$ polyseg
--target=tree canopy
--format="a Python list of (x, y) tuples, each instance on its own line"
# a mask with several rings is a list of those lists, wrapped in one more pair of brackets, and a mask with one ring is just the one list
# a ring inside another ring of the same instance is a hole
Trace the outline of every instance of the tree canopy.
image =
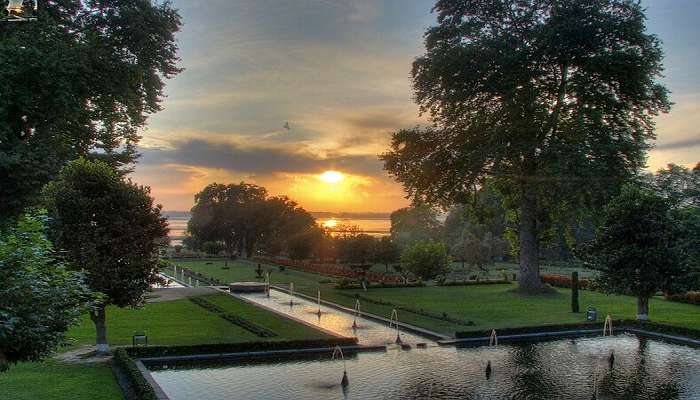
[(433, 126), (400, 130), (393, 135), (390, 151), (382, 155), (387, 170), (403, 184), (409, 195), (430, 203), (448, 204), (486, 183), (493, 183), (506, 197), (518, 223), (520, 269), (519, 284), (525, 290), (540, 288), (539, 269), (539, 233), (552, 216), (550, 210), (573, 210), (604, 203), (644, 165), (648, 141), (654, 138), (654, 116), (669, 109), (667, 91), (658, 81), (662, 71), (662, 50), (658, 38), (646, 32), (644, 10), (636, 0), (509, 0), (490, 2), (439, 0), (435, 6), (437, 25), (428, 29), (425, 35), (426, 53), (415, 60), (412, 71), (415, 97), (421, 111), (430, 117)]
[(180, 17), (169, 1), (155, 2), (140, 0), (96, 1), (63, 0), (59, 1), (39, 0), (36, 22), (0, 23), (0, 154), (0, 220), (17, 215), (24, 207), (37, 202), (43, 185), (52, 179), (66, 161), (88, 155), (100, 158), (116, 166), (124, 166), (134, 160), (139, 139), (138, 131), (146, 122), (148, 115), (159, 111), (165, 80), (179, 73), (175, 34), (180, 28)]
[(237, 253), (252, 256), (261, 244), (274, 255), (286, 247), (289, 238), (315, 225), (315, 219), (295, 202), (285, 196), (269, 196), (265, 188), (255, 185), (242, 182), (238, 184), (211, 184), (195, 195), (195, 204), (191, 210), (192, 216), (188, 224), (188, 231), (197, 242), (220, 241), (224, 244), (229, 254)]
[(679, 285), (687, 284), (690, 271), (687, 264), (683, 262), (678, 240), (680, 232), (671, 215), (668, 201), (650, 190), (631, 185), (626, 185), (619, 196), (613, 199), (606, 208), (604, 221), (592, 243), (582, 249), (581, 256), (589, 267), (600, 271), (599, 281), (608, 292), (637, 295), (638, 299), (638, 319), (648, 319), (648, 299), (658, 291), (670, 291), (680, 289)]
[(401, 255), (401, 261), (403, 268), (412, 273), (420, 279), (429, 280), (433, 279), (447, 272), (451, 261), (447, 251), (447, 247), (444, 243), (431, 240), (425, 241), (418, 241), (410, 245), (404, 249)]
[(399, 209), (391, 213), (391, 227), (390, 229), (392, 241), (401, 248), (420, 240), (425, 240), (436, 239), (440, 234), (442, 227), (437, 218), (437, 212), (432, 208), (423, 204), (416, 204), (409, 207)]
[(65, 341), (65, 333), (71, 324), (78, 323), (83, 304), (91, 299), (89, 291), (83, 280), (82, 274), (72, 271), (56, 256), (52, 245), (46, 237), (44, 230), (43, 216), (24, 215), (6, 233), (0, 234), (0, 306), (0, 373), (8, 368), (8, 364), (20, 361), (36, 361), (50, 354), (57, 346)]
[(98, 350), (106, 351), (105, 306), (112, 304), (121, 307), (141, 305), (151, 285), (159, 282), (159, 250), (167, 241), (168, 228), (166, 218), (162, 216), (160, 205), (154, 205), (149, 188), (137, 185), (119, 175), (114, 168), (103, 162), (78, 159), (68, 163), (61, 170), (57, 180), (47, 185), (44, 191), (49, 217), (50, 237), (56, 247), (62, 250), (73, 266), (85, 272), (88, 283), (91, 289), (104, 295), (102, 302), (90, 313), (98, 329)]

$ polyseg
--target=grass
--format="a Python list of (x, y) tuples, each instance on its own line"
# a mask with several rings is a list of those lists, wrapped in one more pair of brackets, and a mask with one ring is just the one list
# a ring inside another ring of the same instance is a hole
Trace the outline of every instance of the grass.
[[(359, 290), (342, 290), (333, 288), (335, 279), (325, 276), (288, 269), (281, 273), (275, 267), (264, 265), (263, 269), (272, 271), (271, 283), (285, 286), (294, 281), (297, 291), (316, 297), (316, 289), (321, 289), (323, 299), (350, 307), (354, 306), (354, 294), (378, 301), (389, 302), (395, 305), (379, 305), (366, 301), (361, 303), (364, 311), (388, 317), (395, 306), (423, 309), (438, 314), (447, 313), (450, 317), (462, 320), (473, 321), (474, 325), (463, 325), (400, 310), (399, 317), (403, 321), (446, 334), (461, 331), (581, 322), (585, 320), (585, 309), (591, 305), (596, 308), (601, 319), (608, 313), (616, 319), (634, 319), (636, 315), (636, 301), (635, 297), (610, 295), (589, 291), (580, 291), (581, 314), (570, 313), (570, 290), (558, 288), (554, 294), (543, 296), (529, 296), (511, 292), (515, 284), (493, 285), (461, 286), (373, 289), (366, 292)], [(656, 322), (696, 329), (700, 329), (700, 306), (671, 302), (655, 297), (650, 304), (650, 317)], [(177, 261), (178, 265), (216, 277), (226, 282), (256, 280), (255, 264), (241, 261), (228, 261), (226, 266), (223, 260), (209, 261)]]
[[(171, 301), (148, 304), (141, 309), (120, 309), (116, 307), (109, 307), (107, 311), (107, 332), (108, 342), (113, 345), (130, 345), (134, 332), (145, 331), (150, 345), (186, 345), (243, 342), (265, 340), (233, 324), (185, 299)], [(315, 330), (256, 307), (224, 294), (207, 295), (207, 299), (223, 307), (229, 312), (246, 318), (279, 334), (270, 340), (290, 340), (326, 337)], [(81, 324), (71, 329), (68, 334), (74, 341), (74, 345), (93, 344), (95, 339), (95, 328), (89, 317), (85, 316)]]
[(43, 362), (23, 363), (11, 367), (10, 372), (0, 373), (0, 398), (18, 400), (55, 399), (88, 400), (110, 400), (123, 399), (122, 393), (113, 375), (111, 368), (106, 364), (101, 363), (91, 364), (84, 364), (62, 363), (55, 360), (48, 360)]
[[(130, 345), (132, 336), (137, 331), (146, 331), (150, 345), (186, 345), (261, 341), (272, 340), (293, 340), (327, 338), (326, 334), (251, 305), (224, 294), (205, 295), (207, 300), (220, 306), (229, 313), (238, 315), (277, 333), (276, 337), (262, 338), (233, 324), (185, 299), (149, 304), (138, 310), (109, 307), (107, 311), (108, 342), (113, 345)], [(108, 400), (124, 399), (108, 364), (103, 363), (89, 364), (67, 363), (49, 359), (43, 362), (21, 363), (12, 367), (9, 372), (0, 373), (0, 398), (18, 400), (50, 399), (91, 400)], [(72, 347), (93, 344), (95, 340), (95, 328), (89, 317), (85, 316), (79, 325), (69, 330), (68, 336), (72, 341)]]

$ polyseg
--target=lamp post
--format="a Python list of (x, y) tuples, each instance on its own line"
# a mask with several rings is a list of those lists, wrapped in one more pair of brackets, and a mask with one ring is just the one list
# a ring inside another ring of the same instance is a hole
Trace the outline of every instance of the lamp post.
[[(0, 0), (0, 8), (2, 11), (0, 14), (0, 22), (22, 22), (35, 21), (37, 18), (37, 3), (33, 0)], [(38, 0), (42, 2), (46, 0)]]

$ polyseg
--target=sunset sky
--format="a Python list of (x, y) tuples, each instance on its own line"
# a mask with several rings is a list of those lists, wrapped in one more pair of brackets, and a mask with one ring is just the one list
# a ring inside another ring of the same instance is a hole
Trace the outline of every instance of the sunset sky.
[[(264, 186), (273, 194), (288, 194), (309, 211), (391, 211), (407, 204), (401, 187), (387, 176), (376, 156), (386, 149), (391, 131), (421, 123), (412, 96), (409, 75), (412, 59), (422, 53), (422, 34), (435, 18), (430, 12), (432, 0), (212, 0), (206, 1), (175, 0), (185, 23), (178, 37), (184, 73), (167, 82), (164, 110), (151, 118), (139, 149), (142, 155), (133, 177), (137, 182), (150, 186), (157, 201), (167, 210), (190, 210), (194, 194), (210, 182), (233, 183), (244, 181)], [(649, 30), (662, 38), (666, 55), (666, 83), (672, 92), (673, 111), (658, 120), (658, 142), (648, 161), (651, 170), (672, 162), (689, 165), (700, 160), (700, 75), (697, 71), (700, 60), (700, 24), (693, 18), (700, 13), (700, 0), (646, 0)], [(343, 173), (319, 176), (329, 169)]]

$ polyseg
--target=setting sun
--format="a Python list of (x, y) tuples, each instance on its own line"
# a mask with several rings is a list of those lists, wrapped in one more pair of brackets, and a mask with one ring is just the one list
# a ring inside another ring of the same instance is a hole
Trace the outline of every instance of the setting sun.
[(319, 179), (327, 183), (333, 184), (341, 182), (344, 178), (344, 176), (341, 172), (330, 170), (325, 172), (319, 176)]
[(330, 218), (332, 219), (328, 219), (322, 222), (322, 226), (325, 228), (334, 228), (338, 225), (338, 221), (336, 219)]

